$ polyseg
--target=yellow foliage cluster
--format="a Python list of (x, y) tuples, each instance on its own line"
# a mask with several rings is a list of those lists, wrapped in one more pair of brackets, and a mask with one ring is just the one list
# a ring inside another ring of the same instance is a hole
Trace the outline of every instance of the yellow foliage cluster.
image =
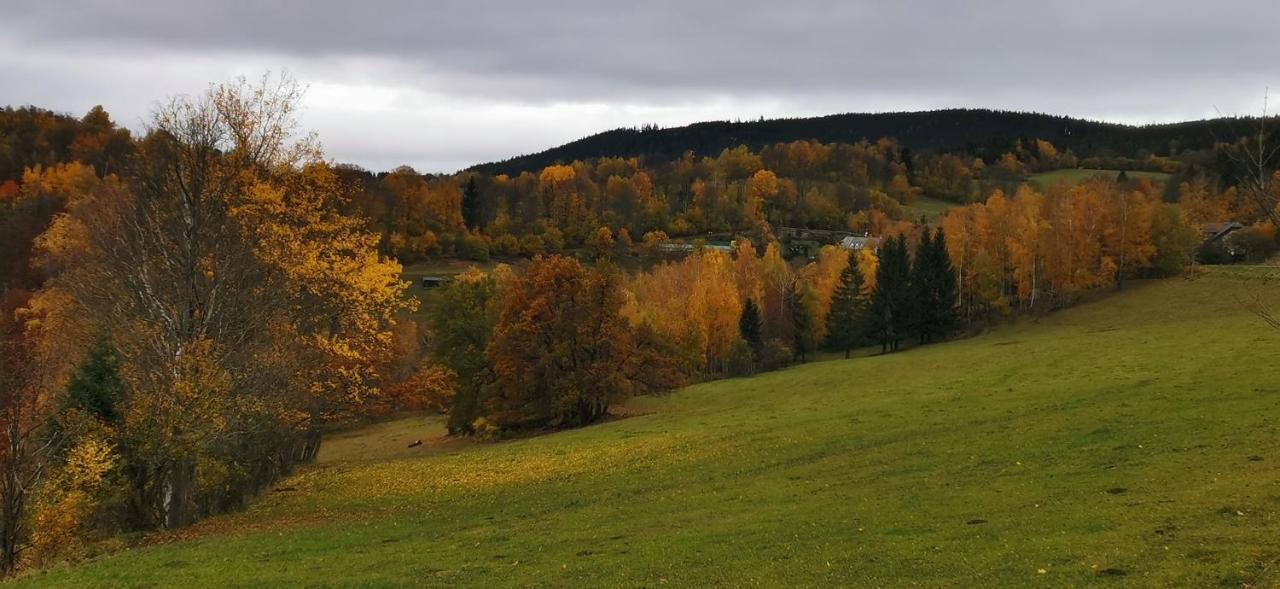
[(43, 564), (59, 559), (76, 559), (83, 556), (85, 532), (89, 519), (100, 504), (101, 497), (108, 484), (108, 476), (117, 464), (116, 454), (110, 445), (97, 437), (88, 436), (83, 438), (69, 450), (65, 462), (38, 490), (32, 516), (31, 559), (34, 564)]
[(1070, 187), (1060, 185), (1043, 194), (1023, 185), (1011, 199), (998, 189), (984, 202), (950, 210), (943, 221), (950, 258), (958, 274), (960, 292), (966, 308), (977, 306), (1006, 312), (1016, 306), (1029, 309), (1045, 298), (1067, 303), (1084, 291), (1111, 284), (1146, 267), (1157, 253), (1156, 243), (1162, 237), (1152, 233), (1163, 226), (1153, 223), (1162, 200), (1153, 186), (1141, 180), (1131, 189), (1109, 181), (1097, 180)]

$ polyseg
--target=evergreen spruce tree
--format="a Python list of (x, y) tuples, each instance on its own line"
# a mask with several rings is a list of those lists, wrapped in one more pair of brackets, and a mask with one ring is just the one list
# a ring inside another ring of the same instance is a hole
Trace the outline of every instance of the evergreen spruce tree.
[(762, 324), (758, 305), (749, 297), (743, 307), (739, 324), (741, 337), (751, 348), (754, 358), (758, 360), (762, 350)]
[(877, 286), (871, 302), (870, 319), (870, 332), (874, 340), (881, 344), (883, 353), (898, 350), (902, 339), (909, 329), (910, 317), (909, 264), (905, 236), (886, 239), (880, 248), (880, 261), (877, 271)]
[(126, 394), (127, 388), (119, 372), (120, 360), (109, 338), (104, 336), (97, 339), (84, 360), (77, 368), (69, 381), (67, 394), (63, 401), (63, 408), (81, 410), (107, 424), (116, 424), (119, 420), (119, 406)]
[(476, 229), (480, 228), (482, 223), (481, 214), (481, 200), (479, 190), (476, 181), (476, 176), (472, 174), (465, 186), (462, 193), (461, 202), (461, 212), (463, 217), (464, 223), (468, 229)]
[(909, 295), (908, 299), (909, 307), (909, 333), (917, 338), (920, 345), (930, 340), (933, 302), (936, 274), (936, 257), (929, 229), (925, 226), (914, 259), (910, 265)]
[(827, 319), (827, 347), (834, 351), (843, 351), (846, 358), (850, 358), (850, 352), (864, 341), (866, 325), (866, 306), (863, 292), (864, 279), (858, 265), (858, 256), (856, 252), (851, 252), (847, 266), (842, 271), (832, 298), (831, 307)]
[(810, 336), (811, 319), (808, 308), (804, 302), (804, 298), (799, 290), (799, 284), (793, 281), (784, 294), (784, 302), (791, 320), (794, 334), (793, 343), (793, 350), (795, 358), (800, 362), (805, 362), (807, 354), (811, 347)]
[(935, 233), (932, 242), (932, 257), (933, 275), (931, 279), (932, 285), (929, 312), (929, 341), (936, 337), (945, 337), (950, 335), (957, 329), (959, 322), (957, 277), (947, 250), (944, 231), (940, 226)]

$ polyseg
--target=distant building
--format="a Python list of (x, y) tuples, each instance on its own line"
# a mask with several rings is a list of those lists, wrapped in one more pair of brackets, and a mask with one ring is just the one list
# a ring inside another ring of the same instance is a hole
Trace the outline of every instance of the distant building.
[(685, 243), (667, 241), (658, 245), (658, 251), (665, 253), (690, 253), (700, 248), (707, 250), (717, 250), (727, 252), (733, 252), (735, 241), (725, 242)]
[(1245, 248), (1239, 246), (1234, 239), (1236, 233), (1245, 226), (1238, 222), (1222, 222), (1220, 223), (1208, 223), (1201, 226), (1201, 232), (1204, 246), (1218, 244), (1232, 260), (1238, 261), (1244, 258), (1246, 254)]
[(421, 277), (421, 286), (424, 288), (434, 288), (442, 286), (445, 282), (444, 277), (434, 276)]
[(868, 248), (868, 247), (875, 248), (879, 240), (864, 233), (863, 235), (849, 235), (841, 239), (838, 245), (842, 248), (848, 250), (856, 251)]
[(1201, 229), (1202, 233), (1202, 238), (1205, 243), (1209, 243), (1223, 239), (1234, 232), (1244, 228), (1244, 225), (1238, 222), (1222, 222), (1220, 223), (1209, 223), (1202, 225)]

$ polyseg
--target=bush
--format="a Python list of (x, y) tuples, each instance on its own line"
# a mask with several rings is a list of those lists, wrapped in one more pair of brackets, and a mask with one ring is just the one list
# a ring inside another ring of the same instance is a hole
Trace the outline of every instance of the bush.
[(521, 245), (518, 239), (514, 236), (510, 234), (505, 234), (494, 239), (491, 248), (491, 253), (495, 255), (504, 256), (515, 256), (520, 253)]
[(457, 256), (467, 259), (479, 261), (489, 261), (490, 255), (488, 242), (481, 236), (477, 235), (468, 235), (457, 243)]
[(782, 340), (775, 338), (769, 340), (762, 346), (760, 364), (762, 370), (767, 371), (777, 370), (785, 367), (789, 365), (793, 358), (792, 349)]
[(565, 246), (565, 238), (562, 232), (556, 226), (547, 226), (542, 236), (542, 241), (547, 253), (558, 253), (564, 250)]
[(1257, 226), (1243, 229), (1229, 236), (1231, 243), (1245, 259), (1251, 262), (1261, 262), (1266, 260), (1276, 253), (1277, 247), (1274, 236), (1269, 231)]
[(519, 248), (520, 254), (529, 257), (543, 254), (545, 251), (545, 245), (541, 237), (534, 235), (527, 235), (520, 239)]
[(69, 449), (64, 462), (36, 492), (32, 518), (31, 554), (27, 557), (40, 566), (58, 560), (77, 560), (85, 556), (85, 541), (87, 529), (93, 515), (100, 509), (112, 485), (110, 476), (118, 461), (118, 457), (109, 443), (92, 436), (87, 436)]
[(473, 434), (478, 441), (495, 441), (499, 438), (501, 431), (496, 424), (491, 422), (484, 417), (478, 417), (471, 425)]
[(730, 351), (727, 361), (726, 366), (728, 374), (735, 377), (752, 375), (754, 372), (754, 355), (748, 343), (744, 340), (738, 339)]
[(1228, 264), (1232, 262), (1232, 256), (1221, 240), (1205, 243), (1199, 247), (1196, 253), (1196, 258), (1200, 263), (1209, 265)]

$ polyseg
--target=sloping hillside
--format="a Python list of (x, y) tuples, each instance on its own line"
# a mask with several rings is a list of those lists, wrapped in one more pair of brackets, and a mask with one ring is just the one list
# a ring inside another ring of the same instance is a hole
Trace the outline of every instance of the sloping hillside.
[(890, 137), (909, 149), (965, 152), (996, 157), (1010, 148), (1016, 140), (1048, 139), (1061, 149), (1073, 149), (1079, 156), (1108, 154), (1132, 157), (1141, 152), (1167, 154), (1172, 144), (1182, 150), (1206, 148), (1218, 140), (1228, 140), (1234, 128), (1250, 129), (1245, 121), (1210, 120), (1158, 125), (1132, 126), (1043, 114), (975, 109), (953, 109), (933, 111), (882, 113), (849, 113), (806, 118), (775, 119), (739, 122), (713, 121), (672, 128), (619, 129), (603, 132), (540, 152), (476, 166), (471, 169), (488, 174), (514, 174), (541, 169), (549, 165), (604, 156), (627, 157), (643, 155), (651, 159), (676, 159), (689, 150), (698, 155), (714, 155), (726, 148), (746, 145), (754, 150), (772, 143), (814, 139), (824, 142), (852, 142)]
[(698, 385), (665, 397), (637, 399), (627, 407), (633, 416), (576, 431), (495, 444), (427, 444), (414, 456), (405, 441), (439, 434), (430, 425), (404, 421), (333, 441), (322, 463), (281, 484), (245, 513), (212, 519), (162, 545), (136, 549), (25, 580), (25, 586), (656, 586), (1072, 586), (1119, 583), (1140, 586), (1270, 586), (1280, 582), (1280, 374), (1275, 364), (1280, 337), (1240, 307), (1233, 296), (1244, 284), (1224, 270), (1202, 278), (1138, 284), (1104, 300), (962, 341), (888, 355), (819, 362), (754, 378)]

